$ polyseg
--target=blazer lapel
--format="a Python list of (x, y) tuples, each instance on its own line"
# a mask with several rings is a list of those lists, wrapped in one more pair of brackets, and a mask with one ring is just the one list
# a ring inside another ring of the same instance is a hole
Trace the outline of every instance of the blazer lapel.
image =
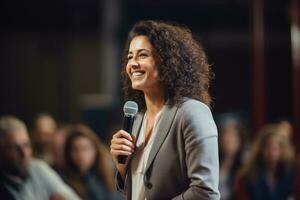
[[(134, 144), (135, 146), (138, 140), (138, 138), (140, 134), (140, 129), (141, 129), (144, 117), (144, 113), (138, 113), (140, 114), (136, 115), (132, 129), (132, 133), (131, 134), (135, 136), (136, 140), (135, 139), (135, 144)], [(128, 166), (130, 166), (131, 160), (130, 161)], [(133, 158), (134, 154), (134, 152), (132, 155)]]
[(169, 132), (172, 122), (175, 116), (176, 112), (178, 108), (179, 107), (175, 106), (169, 107), (171, 106), (166, 105), (165, 110), (163, 114), (155, 137), (153, 143), (148, 159), (146, 166), (146, 171), (147, 171), (153, 161), (159, 150)]
[[(135, 146), (138, 139), (140, 132), (140, 131), (142, 124), (144, 116), (144, 113), (140, 113), (136, 115), (135, 118), (134, 123), (132, 128), (132, 132), (131, 135), (134, 135), (136, 139), (135, 142)], [(131, 160), (130, 160), (128, 164), (128, 165), (129, 166), (127, 170), (128, 173), (128, 169), (130, 168)], [(134, 152), (132, 155), (133, 158), (134, 154)]]
[(136, 138), (137, 139), (139, 134), (143, 119), (144, 113), (139, 113), (135, 116), (135, 120), (132, 128), (132, 136), (133, 134)]

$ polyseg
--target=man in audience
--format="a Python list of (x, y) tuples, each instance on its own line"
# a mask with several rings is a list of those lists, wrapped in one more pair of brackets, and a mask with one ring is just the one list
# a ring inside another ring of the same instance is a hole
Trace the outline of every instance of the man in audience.
[(12, 116), (0, 117), (0, 194), (1, 198), (8, 200), (12, 199), (21, 200), (78, 200), (79, 198), (70, 187), (68, 187), (50, 167), (43, 161), (32, 158), (32, 150), (30, 141), (25, 124), (18, 119)]

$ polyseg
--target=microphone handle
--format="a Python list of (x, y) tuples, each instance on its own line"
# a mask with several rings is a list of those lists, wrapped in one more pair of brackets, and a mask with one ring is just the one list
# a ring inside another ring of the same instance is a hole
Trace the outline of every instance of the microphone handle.
[[(134, 120), (134, 116), (127, 116), (125, 115), (123, 123), (123, 130), (124, 130), (130, 134), (131, 134)], [(125, 164), (128, 156), (127, 156), (122, 155), (118, 156), (118, 163), (123, 164)]]

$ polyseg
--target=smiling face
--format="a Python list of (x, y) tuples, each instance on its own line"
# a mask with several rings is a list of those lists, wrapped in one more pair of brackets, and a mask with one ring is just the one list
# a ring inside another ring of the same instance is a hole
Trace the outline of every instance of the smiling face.
[(128, 61), (126, 67), (126, 71), (131, 81), (133, 89), (140, 90), (145, 93), (161, 91), (162, 85), (159, 79), (158, 64), (158, 60), (156, 52), (149, 40), (146, 36), (137, 36), (132, 39), (129, 47), (127, 59)]

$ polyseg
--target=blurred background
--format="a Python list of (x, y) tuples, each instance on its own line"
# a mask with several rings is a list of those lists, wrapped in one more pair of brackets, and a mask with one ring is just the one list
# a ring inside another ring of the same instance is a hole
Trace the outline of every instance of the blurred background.
[[(186, 24), (203, 44), (215, 75), (211, 88), (211, 93), (214, 99), (213, 110), (217, 120), (229, 116), (237, 117), (245, 122), (249, 129), (255, 131), (264, 123), (278, 121), (285, 119), (295, 124), (299, 130), (299, 55), (294, 55), (298, 62), (293, 62), (292, 37), (291, 28), (293, 23), (298, 26), (298, 32), (294, 36), (295, 51), (299, 51), (299, 19), (293, 18), (292, 11), (296, 0), (276, 1), (264, 0), (187, 0), (183, 1), (163, 0), (158, 1), (148, 0), (77, 0), (43, 1), (31, 0), (27, 1), (3, 0), (0, 7), (1, 24), (0, 77), (1, 82), (0, 115), (13, 114), (24, 120), (27, 124), (31, 124), (34, 116), (40, 112), (49, 112), (59, 121), (65, 122), (84, 121), (105, 138), (112, 125), (120, 124), (122, 119), (122, 95), (120, 87), (120, 72), (122, 48), (128, 31), (137, 20), (146, 19), (156, 19)], [(294, 10), (299, 11), (299, 4)]]
[[(29, 126), (36, 156), (48, 161), (49, 155), (37, 156), (43, 151), (47, 152), (47, 143), (59, 146), (53, 158), (48, 163), (56, 168), (60, 163), (50, 163), (53, 159), (61, 157), (64, 139), (68, 136), (57, 133), (67, 131), (69, 123), (82, 122), (93, 130), (105, 144), (109, 144), (112, 134), (122, 127), (123, 101), (120, 78), (122, 50), (129, 30), (134, 23), (143, 19), (151, 19), (175, 22), (187, 25), (204, 47), (215, 76), (211, 86), (211, 94), (213, 98), (212, 112), (219, 128), (220, 166), (220, 189), (223, 199), (230, 199), (237, 173), (242, 165), (245, 172), (253, 172), (255, 164), (245, 161), (249, 153), (251, 158), (253, 142), (262, 146), (256, 153), (265, 155), (266, 163), (271, 162), (266, 151), (275, 152), (271, 144), (272, 140), (262, 138), (270, 133), (283, 133), (287, 138), (287, 145), (280, 145), (290, 152), (299, 152), (300, 148), (300, 39), (299, 0), (276, 1), (266, 0), (119, 0), (59, 0), (46, 1), (30, 0), (26, 1), (2, 0), (0, 4), (0, 89), (1, 93), (0, 104), (0, 115), (14, 115), (23, 120)], [(287, 166), (300, 166), (299, 156), (291, 156), (286, 161)], [(287, 185), (300, 184), (300, 176), (293, 181), (287, 172)], [(49, 136), (39, 136), (43, 132), (56, 132), (55, 142)], [(48, 121), (39, 126), (40, 117)], [(294, 190), (294, 194), (300, 191)]]

